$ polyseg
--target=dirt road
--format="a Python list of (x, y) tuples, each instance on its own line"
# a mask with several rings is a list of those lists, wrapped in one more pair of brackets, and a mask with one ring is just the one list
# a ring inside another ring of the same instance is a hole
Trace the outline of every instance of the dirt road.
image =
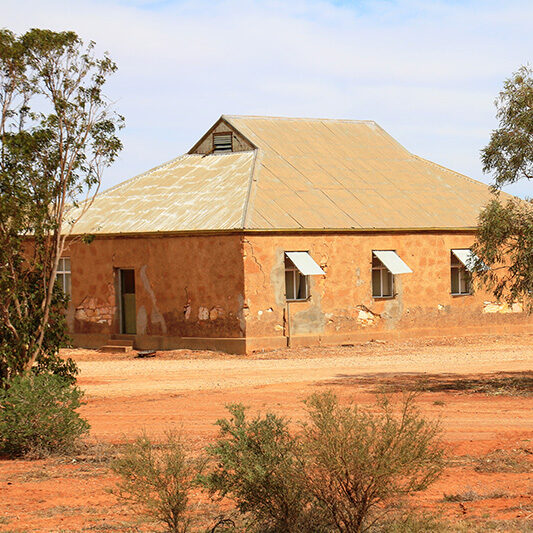
[[(186, 359), (171, 359), (172, 354), (160, 352), (164, 359), (153, 358), (141, 359), (130, 357), (118, 360), (84, 360), (83, 352), (69, 351), (78, 361), (81, 373), (79, 383), (90, 397), (108, 397), (201, 390), (229, 390), (241, 387), (250, 387), (283, 383), (330, 381), (342, 377), (354, 379), (372, 374), (377, 378), (388, 375), (423, 374), (467, 374), (506, 371), (525, 371), (533, 369), (533, 345), (523, 341), (531, 341), (528, 335), (517, 347), (516, 337), (505, 338), (501, 343), (486, 343), (483, 339), (466, 347), (427, 345), (428, 341), (386, 345), (373, 343), (368, 343), (352, 347), (316, 348), (291, 352), (290, 350), (260, 354), (264, 358), (220, 357), (203, 351), (204, 358)], [(175, 351), (173, 356), (180, 357), (181, 351)]]
[(413, 501), (416, 506), (465, 525), (460, 531), (533, 531), (533, 335), (427, 339), (403, 342), (367, 343), (352, 346), (304, 348), (255, 354), (246, 358), (208, 352), (159, 352), (153, 359), (136, 359), (133, 354), (118, 355), (79, 350), (64, 352), (75, 358), (81, 370), (78, 383), (86, 393), (87, 402), (80, 411), (91, 423), (91, 438), (100, 443), (88, 457), (5, 461), (0, 462), (0, 531), (73, 532), (103, 530), (116, 532), (154, 531), (153, 524), (143, 522), (138, 510), (126, 507), (107, 491), (117, 482), (107, 467), (106, 446), (130, 440), (143, 431), (158, 438), (168, 429), (180, 429), (193, 450), (200, 451), (217, 436), (216, 419), (227, 415), (226, 404), (238, 402), (247, 405), (252, 413), (274, 411), (297, 422), (306, 416), (302, 400), (313, 392), (332, 389), (342, 402), (353, 401), (368, 407), (375, 401), (375, 392), (386, 388), (394, 393), (416, 389), (421, 391), (417, 404), (426, 417), (440, 419), (451, 461), (442, 478)]

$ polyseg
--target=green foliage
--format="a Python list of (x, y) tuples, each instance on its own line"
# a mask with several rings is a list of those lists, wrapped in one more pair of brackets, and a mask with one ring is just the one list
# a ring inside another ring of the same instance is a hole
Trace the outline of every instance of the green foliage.
[[(30, 369), (36, 363), (39, 370), (53, 369), (63, 375), (73, 375), (73, 362), (64, 364), (57, 357), (57, 349), (67, 341), (64, 317), (67, 300), (54, 285), (58, 262), (67, 245), (67, 237), (72, 226), (85, 212), (99, 186), (103, 169), (113, 162), (121, 148), (121, 143), (116, 134), (124, 119), (112, 111), (103, 93), (103, 86), (116, 67), (107, 55), (99, 59), (94, 56), (94, 42), (85, 45), (75, 33), (33, 29), (18, 37), (8, 30), (0, 30), (0, 378), (8, 378)], [(70, 209), (79, 206), (78, 212)]]
[[(19, 304), (24, 305), (22, 314), (12, 313), (9, 326), (7, 321), (0, 321), (0, 379), (7, 379), (11, 376), (20, 375), (26, 370), (27, 358), (20, 355), (28, 352), (28, 348), (34, 340), (34, 336), (42, 317), (42, 289), (41, 281), (36, 273), (26, 272), (24, 279), (19, 278), (18, 299)], [(38, 373), (52, 372), (74, 382), (78, 371), (77, 366), (71, 358), (63, 359), (58, 355), (59, 348), (69, 343), (65, 318), (66, 306), (68, 300), (60, 288), (56, 286), (52, 298), (48, 325), (43, 340), (41, 352), (32, 371)], [(4, 277), (0, 275), (0, 289), (9, 285), (9, 281), (3, 285)]]
[(13, 377), (8, 387), (0, 389), (0, 452), (12, 456), (27, 454), (58, 453), (66, 453), (72, 450), (81, 436), (89, 431), (89, 424), (75, 411), (80, 407), (83, 394), (81, 390), (63, 378), (53, 374), (34, 374), (29, 373)]
[(497, 299), (512, 302), (523, 298), (531, 309), (533, 289), (533, 203), (529, 200), (523, 201), (515, 199), (502, 201), (498, 190), (503, 186), (520, 180), (533, 178), (533, 70), (528, 66), (523, 66), (507, 80), (496, 102), (499, 127), (492, 132), (490, 142), (482, 151), (483, 171), (494, 175), (494, 198), (480, 214), (477, 236), (473, 250), (478, 257), (473, 266), (480, 282), (493, 292)]
[(216, 444), (207, 449), (216, 464), (203, 483), (214, 493), (234, 499), (239, 511), (248, 517), (248, 530), (262, 532), (326, 532), (357, 533), (369, 530), (384, 520), (386, 505), (402, 497), (424, 489), (440, 475), (444, 466), (444, 453), (438, 439), (439, 429), (437, 424), (426, 421), (415, 408), (413, 395), (408, 396), (396, 412), (386, 398), (380, 398), (376, 412), (363, 410), (355, 406), (341, 407), (332, 393), (313, 395), (306, 400), (310, 420), (299, 434), (289, 432), (288, 421), (270, 413), (247, 421), (242, 405), (229, 406), (231, 418), (218, 421), (220, 436)]
[(132, 443), (127, 446), (122, 456), (112, 463), (112, 470), (122, 478), (114, 494), (125, 500), (144, 507), (149, 515), (166, 525), (168, 531), (172, 533), (185, 533), (190, 530), (190, 523), (189, 494), (195, 486), (196, 479), (201, 467), (199, 462), (188, 458), (181, 440), (174, 433), (168, 433), (166, 443), (162, 446), (156, 446), (148, 436), (144, 435), (139, 437)]
[(494, 172), (495, 187), (500, 188), (504, 185), (513, 183), (523, 178), (533, 179), (533, 70), (528, 66), (523, 66), (504, 82), (503, 89), (495, 103), (500, 127), (492, 132), (490, 142), (482, 151), (483, 172)]
[(311, 519), (317, 510), (313, 505), (313, 499), (307, 488), (305, 481), (305, 461), (299, 440), (290, 435), (287, 420), (271, 413), (247, 421), (245, 408), (241, 405), (230, 405), (228, 409), (232, 417), (216, 421), (221, 431), (217, 442), (208, 448), (209, 455), (215, 459), (216, 466), (204, 479), (204, 484), (214, 494), (229, 497), (235, 501), (238, 511), (247, 516), (247, 530), (262, 532), (281, 533), (318, 532), (322, 529)]
[(505, 300), (511, 303), (524, 298), (531, 307), (531, 292), (533, 288), (533, 204), (529, 201), (516, 200), (512, 199), (503, 204), (499, 198), (495, 198), (484, 208), (480, 215), (476, 241), (472, 249), (477, 257), (474, 266), (478, 278), (495, 296), (499, 300)]
[(437, 479), (444, 467), (444, 453), (438, 439), (439, 429), (437, 424), (426, 421), (419, 413), (414, 404), (415, 395), (406, 396), (397, 413), (392, 407), (387, 397), (380, 397), (375, 411), (361, 409), (356, 406), (341, 407), (333, 393), (314, 394), (306, 400), (311, 423), (305, 426), (303, 437), (308, 458), (308, 484), (312, 493), (327, 511), (336, 531), (347, 533), (358, 533), (366, 530), (385, 513), (385, 504), (426, 488)]

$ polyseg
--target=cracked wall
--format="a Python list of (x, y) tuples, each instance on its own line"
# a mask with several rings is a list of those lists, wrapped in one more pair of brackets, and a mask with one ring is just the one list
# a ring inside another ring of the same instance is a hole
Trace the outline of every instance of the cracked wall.
[[(518, 306), (506, 308), (492, 304), (484, 291), (477, 291), (474, 295), (454, 296), (450, 295), (450, 249), (455, 248), (469, 248), (475, 234), (463, 232), (430, 232), (424, 233), (382, 232), (371, 234), (351, 234), (248, 235), (244, 243), (245, 298), (247, 309), (246, 326), (247, 338), (278, 338), (287, 334), (287, 317), (283, 255), (284, 251), (308, 251), (325, 272), (326, 276), (311, 276), (311, 296), (308, 302), (290, 302), (291, 331), (296, 336), (318, 336), (322, 338), (354, 334), (378, 335), (400, 332), (441, 335), (450, 332), (458, 333), (469, 328), (490, 331), (498, 327), (531, 323), (531, 318), (518, 311)], [(371, 291), (371, 264), (372, 250), (395, 250), (414, 272), (396, 276), (395, 298), (373, 299)]]
[(111, 334), (119, 332), (119, 313), (117, 305), (116, 273), (118, 268), (135, 269), (136, 326), (138, 335), (184, 337), (217, 337), (240, 338), (244, 336), (245, 321), (243, 317), (244, 282), (242, 264), (242, 244), (240, 236), (197, 236), (141, 238), (97, 238), (89, 245), (78, 242), (72, 244), (66, 255), (70, 255), (72, 272), (72, 292), (71, 307), (74, 311), (74, 319), (71, 329), (72, 333), (92, 333)]

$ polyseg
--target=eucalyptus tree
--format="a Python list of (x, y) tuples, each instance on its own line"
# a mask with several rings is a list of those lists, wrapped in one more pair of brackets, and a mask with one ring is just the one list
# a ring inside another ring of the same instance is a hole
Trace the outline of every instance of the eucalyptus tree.
[(528, 66), (523, 66), (504, 82), (503, 88), (495, 102), (499, 127), (492, 132), (489, 144), (482, 151), (483, 171), (493, 175), (493, 198), (480, 214), (476, 241), (473, 249), (477, 257), (474, 265), (478, 278), (492, 291), (496, 298), (512, 302), (518, 300), (524, 300), (531, 311), (533, 302), (533, 203), (532, 199), (504, 198), (501, 192), (503, 186), (523, 180), (533, 180), (533, 70)]
[(124, 119), (114, 111), (112, 104), (103, 93), (103, 88), (109, 76), (115, 72), (117, 67), (107, 54), (97, 58), (94, 42), (84, 43), (76, 33), (33, 29), (19, 36), (5, 29), (0, 32), (0, 377), (9, 378), (33, 368), (50, 370), (70, 375), (75, 371), (74, 363), (61, 361), (57, 356), (58, 347), (66, 340), (65, 315), (67, 297), (55, 282), (59, 261), (69, 243), (73, 225), (85, 214), (100, 186), (103, 171), (115, 160), (123, 145), (117, 135)]

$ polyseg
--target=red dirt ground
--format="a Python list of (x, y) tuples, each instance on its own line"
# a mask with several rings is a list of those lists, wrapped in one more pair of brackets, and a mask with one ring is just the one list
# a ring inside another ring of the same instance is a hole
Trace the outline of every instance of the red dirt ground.
[[(353, 346), (305, 348), (255, 354), (246, 358), (208, 352), (175, 351), (157, 353), (153, 359), (135, 359), (135, 354), (113, 355), (84, 350), (64, 351), (76, 359), (81, 369), (79, 384), (85, 390), (87, 403), (81, 411), (91, 424), (91, 439), (99, 444), (76, 457), (0, 461), (0, 531), (70, 532), (87, 531), (155, 531), (155, 525), (145, 522), (139, 512), (118, 501), (109, 491), (116, 483), (105, 458), (114, 451), (109, 444), (130, 440), (143, 431), (159, 438), (167, 429), (180, 429), (193, 449), (199, 451), (217, 435), (216, 419), (226, 415), (225, 404), (239, 402), (249, 406), (252, 413), (272, 410), (296, 420), (304, 418), (302, 399), (314, 391), (332, 389), (342, 400), (368, 405), (374, 401), (376, 391), (384, 387), (396, 392), (422, 387), (418, 403), (425, 416), (440, 419), (452, 461), (440, 480), (413, 500), (416, 506), (455, 521), (472, 519), (483, 532), (483, 523), (501, 521), (497, 531), (532, 531), (533, 506), (533, 335), (426, 339), (406, 342), (368, 343)], [(199, 513), (210, 512), (204, 503)]]

